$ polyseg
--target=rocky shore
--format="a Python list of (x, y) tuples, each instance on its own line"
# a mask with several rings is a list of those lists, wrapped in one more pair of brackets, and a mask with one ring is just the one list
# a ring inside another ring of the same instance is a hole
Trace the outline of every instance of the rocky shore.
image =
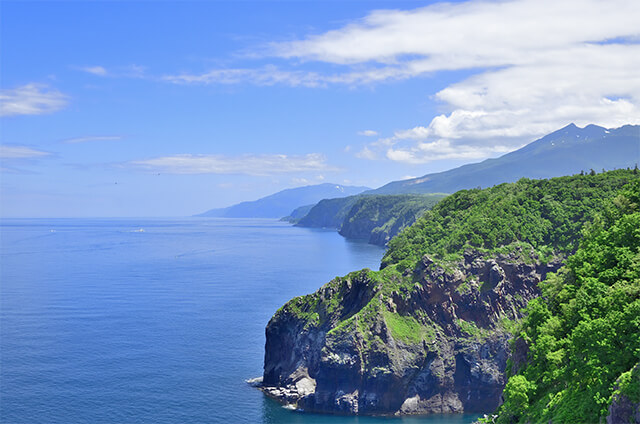
[(539, 295), (537, 284), (550, 272), (556, 271), (562, 263), (557, 258), (545, 264), (533, 252), (521, 248), (512, 252), (491, 257), (478, 251), (467, 250), (459, 261), (444, 263), (425, 255), (414, 269), (401, 273), (385, 270), (377, 272), (363, 270), (332, 281), (313, 294), (293, 299), (280, 309), (267, 325), (264, 373), (261, 391), (285, 404), (308, 411), (350, 414), (412, 414), (466, 412), (490, 412), (498, 406), (505, 381), (505, 370), (510, 354), (510, 329), (529, 300)]

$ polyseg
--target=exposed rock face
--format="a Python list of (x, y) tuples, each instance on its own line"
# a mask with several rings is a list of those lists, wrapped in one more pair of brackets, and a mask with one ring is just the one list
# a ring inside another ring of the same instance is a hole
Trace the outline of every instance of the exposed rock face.
[(460, 262), (443, 265), (425, 256), (413, 271), (404, 275), (364, 270), (332, 281), (314, 294), (294, 299), (279, 310), (267, 325), (263, 391), (270, 396), (308, 411), (355, 414), (412, 414), (458, 412), (490, 412), (498, 406), (505, 381), (504, 372), (509, 354), (509, 319), (520, 319), (520, 311), (528, 301), (539, 294), (537, 285), (547, 273), (559, 269), (559, 261), (543, 265), (533, 256), (527, 264), (517, 252), (488, 258), (475, 251), (467, 251)]
[[(612, 403), (610, 404), (608, 409), (607, 424), (636, 424), (640, 423), (640, 399), (631, 399), (629, 395), (624, 393), (618, 392), (613, 395)], [(640, 362), (630, 371), (630, 376), (634, 381), (635, 387), (640, 386)], [(618, 379), (617, 388), (618, 390), (620, 387), (620, 382)]]

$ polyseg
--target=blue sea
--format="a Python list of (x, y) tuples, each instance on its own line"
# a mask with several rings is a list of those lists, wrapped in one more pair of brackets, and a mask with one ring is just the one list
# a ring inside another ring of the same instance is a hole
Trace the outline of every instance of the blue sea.
[(247, 423), (352, 424), (400, 423), (459, 424), (471, 422), (475, 417), (458, 415), (396, 418), (347, 417), (309, 414), (286, 410), (244, 381), (262, 374), (265, 325), (274, 312), (290, 298), (312, 292), (334, 277), (365, 267), (377, 269), (384, 250), (376, 246), (346, 240), (334, 232), (297, 228), (275, 220), (215, 219), (7, 219), (0, 221), (0, 423)]

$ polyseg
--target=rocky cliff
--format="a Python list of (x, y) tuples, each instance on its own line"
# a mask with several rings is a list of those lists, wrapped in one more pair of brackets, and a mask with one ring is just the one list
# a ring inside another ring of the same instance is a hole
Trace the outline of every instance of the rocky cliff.
[(549, 272), (559, 268), (559, 260), (543, 264), (532, 250), (525, 251), (521, 249), (491, 259), (479, 251), (467, 250), (459, 262), (440, 263), (425, 255), (413, 270), (401, 274), (391, 269), (375, 272), (364, 270), (334, 280), (312, 295), (293, 299), (277, 312), (266, 328), (265, 368), (262, 388), (265, 393), (283, 402), (308, 411), (360, 414), (407, 414), (473, 411), (486, 412), (498, 406), (504, 382), (504, 371), (509, 353), (510, 327), (520, 316), (520, 310), (532, 298), (538, 295), (537, 283)]

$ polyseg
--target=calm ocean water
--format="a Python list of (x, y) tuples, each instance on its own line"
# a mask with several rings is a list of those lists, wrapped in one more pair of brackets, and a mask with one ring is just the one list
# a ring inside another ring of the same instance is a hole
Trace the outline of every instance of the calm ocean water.
[(343, 417), (307, 414), (288, 411), (246, 384), (245, 380), (262, 374), (264, 328), (274, 311), (293, 296), (311, 293), (335, 276), (366, 267), (377, 269), (383, 251), (380, 247), (345, 240), (334, 232), (303, 229), (270, 220), (178, 219), (176, 220), (142, 219), (40, 219), (2, 220), (0, 228), (0, 422), (5, 423), (247, 423), (352, 424), (401, 423), (458, 424), (472, 422), (472, 416), (442, 416), (402, 418)]

